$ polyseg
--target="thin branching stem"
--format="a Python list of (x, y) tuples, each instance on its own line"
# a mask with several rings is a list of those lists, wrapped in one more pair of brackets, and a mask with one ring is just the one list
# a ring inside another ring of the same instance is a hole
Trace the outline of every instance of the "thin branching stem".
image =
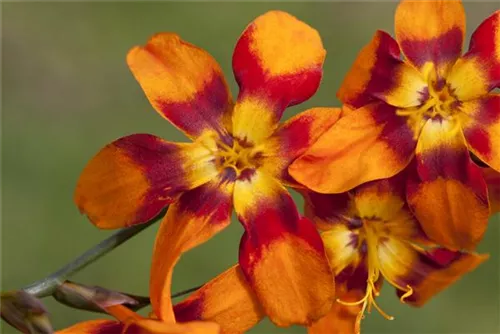
[(112, 235), (89, 249), (72, 261), (50, 275), (27, 286), (23, 290), (36, 297), (40, 298), (52, 295), (55, 292), (56, 288), (70, 277), (98, 259), (105, 255), (162, 218), (163, 215), (159, 215), (154, 219), (146, 223), (122, 229)]

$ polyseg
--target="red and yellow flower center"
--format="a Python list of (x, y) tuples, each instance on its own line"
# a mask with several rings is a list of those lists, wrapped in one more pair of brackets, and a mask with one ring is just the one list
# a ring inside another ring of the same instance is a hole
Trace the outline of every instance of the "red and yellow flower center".
[(234, 137), (227, 136), (223, 137), (211, 133), (201, 137), (197, 140), (209, 153), (215, 164), (215, 166), (219, 173), (226, 175), (234, 175), (235, 179), (247, 178), (253, 174), (255, 170), (262, 165), (262, 159), (263, 155), (259, 147), (245, 140)]
[(262, 153), (258, 150), (256, 146), (243, 140), (236, 138), (232, 138), (232, 144), (227, 144), (222, 141), (218, 141), (217, 145), (218, 149), (215, 154), (217, 167), (221, 172), (229, 168), (233, 170), (238, 178), (244, 177), (249, 173), (253, 173), (261, 164)]
[(396, 288), (406, 292), (401, 298), (402, 301), (413, 293), (413, 289), (409, 286), (403, 287), (391, 278), (392, 274), (384, 271), (386, 267), (382, 261), (391, 259), (384, 258), (384, 250), (381, 248), (387, 248), (388, 244), (394, 236), (391, 233), (391, 226), (395, 225), (377, 218), (356, 218), (350, 220), (350, 224), (353, 229), (355, 243), (355, 247), (363, 258), (367, 269), (367, 283), (364, 297), (357, 301), (353, 302), (347, 302), (340, 299), (336, 301), (347, 306), (362, 305), (361, 314), (366, 310), (370, 313), (372, 306), (382, 315), (387, 319), (391, 320), (394, 318), (384, 312), (376, 302), (376, 298), (380, 293), (377, 284), (383, 278)]
[(422, 73), (427, 84), (427, 89), (423, 94), (422, 102), (419, 106), (415, 107), (397, 110), (397, 114), (408, 118), (408, 123), (414, 132), (416, 139), (426, 120), (438, 118), (445, 120), (452, 121), (455, 125), (453, 129), (455, 131), (459, 129), (459, 122), (456, 116), (460, 109), (460, 102), (454, 94), (452, 89), (445, 79), (438, 77), (435, 67), (432, 63), (428, 63), (424, 68)]

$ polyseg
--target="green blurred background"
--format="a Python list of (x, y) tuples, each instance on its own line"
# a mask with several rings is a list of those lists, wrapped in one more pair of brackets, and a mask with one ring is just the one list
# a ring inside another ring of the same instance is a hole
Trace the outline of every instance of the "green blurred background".
[[(175, 31), (188, 41), (206, 49), (219, 61), (228, 78), (234, 95), (237, 91), (231, 68), (232, 49), (239, 35), (252, 19), (270, 9), (280, 9), (290, 12), (319, 30), (328, 53), (322, 87), (311, 100), (288, 111), (286, 117), (312, 106), (337, 104), (335, 92), (359, 49), (368, 42), (377, 28), (393, 33), (393, 16), (396, 3), (243, 3), (213, 2), (85, 3), (3, 3), (2, 106), (2, 150), (3, 205), (1, 250), (2, 260), (2, 290), (19, 288), (48, 274), (112, 232), (98, 230), (79, 214), (71, 199), (76, 180), (87, 161), (105, 144), (121, 136), (141, 132), (152, 133), (174, 141), (185, 139), (177, 130), (153, 111), (125, 64), (125, 55), (132, 46), (145, 43), (149, 36), (159, 31)], [(491, 254), (490, 260), (418, 310), (400, 304), (392, 289), (386, 284), (379, 303), (396, 320), (388, 322), (375, 312), (363, 321), (363, 333), (499, 333), (499, 216), (493, 218), (480, 250)], [(104, 258), (75, 276), (74, 280), (139, 294), (147, 294), (151, 251), (157, 226), (153, 226)], [(230, 228), (184, 257), (176, 268), (173, 290), (178, 291), (204, 283), (237, 261), (237, 251), (242, 228), (235, 220)], [(46, 299), (55, 327), (59, 329), (79, 321), (95, 318), (94, 314), (73, 310)], [(498, 8), (498, 3), (466, 3), (468, 34), (487, 16)], [(305, 333), (304, 328), (279, 329), (266, 320), (253, 329), (251, 333)], [(2, 333), (13, 333), (12, 328), (3, 326)]]

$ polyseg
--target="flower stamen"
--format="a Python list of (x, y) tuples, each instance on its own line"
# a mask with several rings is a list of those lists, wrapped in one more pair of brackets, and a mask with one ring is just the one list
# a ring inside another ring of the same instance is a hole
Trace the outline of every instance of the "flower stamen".
[(398, 116), (406, 117), (408, 125), (414, 134), (414, 139), (417, 139), (426, 120), (431, 119), (439, 118), (450, 121), (456, 122), (455, 127), (452, 131), (459, 131), (460, 124), (456, 116), (459, 109), (460, 102), (444, 79), (438, 77), (434, 64), (429, 62), (424, 67), (422, 73), (427, 83), (427, 90), (425, 94), (426, 97), (420, 106), (396, 110)]

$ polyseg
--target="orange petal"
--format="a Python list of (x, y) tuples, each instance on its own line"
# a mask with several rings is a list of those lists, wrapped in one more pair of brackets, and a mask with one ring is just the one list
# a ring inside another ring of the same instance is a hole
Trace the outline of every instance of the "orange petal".
[(56, 334), (100, 334), (104, 333), (109, 334), (122, 334), (125, 326), (123, 323), (117, 321), (111, 320), (106, 320), (94, 320), (78, 323), (72, 326), (62, 330), (57, 331)]
[(230, 116), (231, 106), (231, 97), (221, 69), (215, 60), (204, 50), (182, 40), (178, 35), (171, 33), (160, 33), (151, 37), (144, 47), (136, 46), (128, 53), (127, 62), (133, 74), (141, 86), (150, 102), (157, 112), (191, 137), (195, 137), (201, 134), (205, 129), (214, 129), (218, 132), (224, 132)]
[(279, 326), (288, 326), (294, 324), (310, 324), (325, 315), (331, 307), (334, 297), (334, 284), (321, 239), (313, 224), (305, 218), (301, 219), (292, 198), (285, 188), (272, 178), (258, 170), (246, 180), (238, 180), (235, 185), (234, 199), (236, 212), (246, 231), (241, 241), (239, 261), (246, 278), (252, 286), (266, 313), (273, 322)]
[(245, 332), (257, 324), (265, 315), (254, 293), (244, 277), (239, 265), (235, 265), (207, 283), (188, 298), (174, 307), (175, 316), (178, 322), (184, 322), (196, 320), (206, 320), (213, 321), (221, 326), (221, 333), (233, 334)]
[(133, 311), (122, 305), (115, 305), (106, 308), (106, 311), (111, 315), (118, 319), (121, 323), (125, 324), (124, 329), (120, 334), (220, 334), (220, 328), (217, 324), (210, 322), (191, 322), (183, 324), (178, 324), (173, 321), (164, 322), (156, 319), (151, 319), (145, 318)]
[(288, 167), (292, 161), (302, 154), (327, 130), (339, 119), (341, 111), (339, 108), (312, 108), (301, 113), (293, 117), (282, 125), (277, 130), (264, 144), (264, 156), (263, 167), (268, 174), (272, 175), (291, 186), (299, 186), (291, 177), (288, 173)]
[(408, 201), (416, 217), (429, 238), (437, 243), (453, 250), (464, 249), (474, 249), (484, 234), (487, 224), (489, 213), (486, 185), (482, 176), (480, 168), (471, 161), (462, 132), (458, 130), (453, 122), (442, 120), (430, 120), (423, 127), (417, 147), (416, 172), (411, 177), (408, 184)]
[[(362, 308), (362, 304), (351, 306), (347, 306), (337, 302), (335, 302), (329, 313), (318, 321), (308, 327), (308, 334), (359, 334), (359, 324), (361, 315), (359, 314)], [(343, 293), (338, 297), (343, 301), (356, 301), (361, 299), (364, 295), (363, 291), (357, 290), (353, 290), (348, 292)]]
[(391, 105), (403, 108), (413, 107), (421, 104), (421, 93), (426, 88), (427, 84), (419, 72), (414, 68), (400, 59), (400, 50), (396, 41), (388, 34), (382, 31), (377, 31), (372, 40), (361, 50), (348, 73), (344, 79), (336, 96), (344, 103), (355, 108), (359, 108), (367, 104), (380, 99)]
[(184, 191), (194, 188), (211, 180), (218, 172), (212, 161), (212, 157), (208, 148), (200, 144), (183, 144), (168, 142), (152, 135), (144, 134), (136, 134), (119, 139), (103, 148), (87, 165), (79, 178), (74, 197), (76, 203), (82, 213), (86, 214), (95, 225), (101, 228), (117, 228), (145, 222), (155, 217), (165, 206), (173, 201)]
[(270, 11), (251, 22), (238, 41), (233, 56), (233, 68), (240, 90), (237, 104), (233, 116), (233, 133), (241, 139), (254, 137), (258, 135), (250, 135), (246, 132), (252, 129), (252, 123), (257, 125), (255, 132), (271, 134), (260, 127), (274, 128), (286, 107), (300, 103), (310, 98), (317, 91), (322, 75), (322, 67), (326, 53), (318, 32), (303, 22), (287, 13), (279, 11)]
[(481, 25), (476, 29), (471, 38), (469, 50), (463, 57), (458, 60), (447, 79), (456, 96), (461, 100), (469, 100), (479, 97), (500, 86), (500, 11), (497, 11), (481, 23)]
[(500, 212), (500, 173), (490, 168), (482, 168), (481, 170), (488, 188), (488, 197), (490, 205), (490, 209), (491, 215), (495, 213)]
[(461, 54), (465, 31), (465, 12), (461, 1), (449, 0), (420, 1), (410, 0), (406, 0), (401, 2), (397, 8), (395, 16), (395, 28), (396, 38), (404, 54), (409, 61), (418, 68), (422, 69), (426, 63), (434, 63), (438, 73), (442, 78)]
[(500, 95), (495, 95), (491, 94), (478, 99), (461, 103), (461, 110), (465, 115), (463, 118), (462, 125), (469, 149), (472, 153), (492, 168), (500, 172)]
[(229, 224), (232, 210), (232, 197), (233, 183), (222, 180), (215, 180), (183, 194), (177, 202), (170, 206), (166, 216), (162, 222), (158, 232), (154, 250), (151, 272), (150, 287), (150, 296), (153, 309), (157, 317), (164, 321), (174, 321), (171, 298), (171, 284), (173, 269), (181, 254), (206, 241)]
[[(414, 261), (410, 263), (399, 260), (398, 265), (407, 266), (408, 272), (404, 275), (393, 276), (393, 279), (397, 280), (402, 286), (411, 286), (413, 293), (402, 301), (415, 306), (422, 306), (431, 298), (448, 287), (459, 279), (464, 275), (474, 270), (483, 262), (490, 257), (486, 254), (480, 254), (461, 252), (456, 252), (441, 248), (426, 251), (420, 250), (416, 254)], [(399, 290), (397, 292), (400, 297), (406, 292)], [(394, 258), (400, 258), (400, 254), (394, 254)]]
[(382, 103), (374, 103), (363, 108), (352, 112), (343, 117), (320, 137), (303, 156), (299, 157), (289, 168), (289, 172), (296, 180), (312, 190), (322, 193), (339, 193), (347, 191), (365, 182), (373, 180), (391, 177), (405, 168), (412, 158), (415, 146), (413, 135), (404, 118), (397, 116), (394, 108)]

